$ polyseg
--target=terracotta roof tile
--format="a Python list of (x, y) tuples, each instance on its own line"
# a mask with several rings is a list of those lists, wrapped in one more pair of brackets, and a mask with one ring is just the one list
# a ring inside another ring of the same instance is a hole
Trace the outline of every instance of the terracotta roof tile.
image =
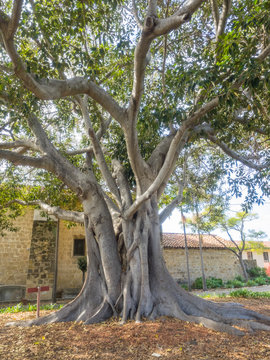
[(265, 248), (270, 248), (270, 241), (263, 241), (263, 244)]
[[(215, 235), (202, 234), (202, 244), (203, 248), (209, 248), (224, 249), (225, 247), (223, 244), (227, 245), (228, 247), (232, 247), (232, 242)], [(163, 233), (163, 239), (162, 241), (164, 248), (184, 248), (185, 246), (184, 234), (176, 233)], [(195, 234), (187, 234), (187, 240), (188, 248), (199, 248), (199, 236)]]

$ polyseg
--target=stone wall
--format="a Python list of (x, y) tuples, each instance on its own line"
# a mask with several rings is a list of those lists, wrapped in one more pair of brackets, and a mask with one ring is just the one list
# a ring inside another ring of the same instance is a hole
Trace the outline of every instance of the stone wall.
[[(39, 286), (49, 286), (49, 291), (45, 293), (41, 292), (41, 299), (51, 299), (54, 285), (55, 261), (55, 251), (57, 224), (55, 221), (33, 221), (33, 225), (32, 236), (27, 278), (26, 285), (27, 288), (31, 288)], [(27, 299), (36, 299), (36, 293), (26, 294)]]
[(6, 232), (4, 236), (0, 237), (0, 285), (25, 285), (28, 271), (28, 267), (33, 221), (33, 210), (27, 210), (24, 215), (19, 217), (14, 221), (14, 225), (19, 228), (17, 232)]
[[(206, 277), (216, 277), (226, 281), (234, 278), (238, 275), (242, 275), (241, 267), (238, 260), (234, 254), (228, 250), (206, 249), (203, 252), (204, 268)], [(168, 269), (174, 278), (184, 283), (187, 282), (186, 261), (184, 249), (164, 249), (163, 252), (165, 261)], [(194, 282), (195, 278), (201, 277), (201, 266), (199, 249), (189, 249), (189, 261), (191, 281)]]
[(85, 238), (84, 226), (78, 225), (74, 227), (68, 228), (66, 222), (60, 221), (59, 235), (58, 252), (58, 266), (57, 287), (57, 291), (60, 292), (65, 289), (80, 289), (82, 285), (82, 272), (78, 269), (77, 265), (77, 261), (78, 257), (73, 255), (73, 247), (75, 238)]

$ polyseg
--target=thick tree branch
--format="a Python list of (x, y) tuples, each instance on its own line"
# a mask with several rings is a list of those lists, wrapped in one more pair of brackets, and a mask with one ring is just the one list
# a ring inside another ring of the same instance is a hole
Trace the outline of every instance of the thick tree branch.
[(210, 0), (212, 12), (215, 26), (216, 33), (217, 33), (219, 22), (219, 12), (218, 7), (217, 0)]
[(182, 139), (187, 136), (186, 130), (187, 132), (186, 126), (182, 126), (180, 130), (179, 130), (171, 143), (170, 147), (162, 167), (158, 175), (154, 181), (148, 189), (140, 196), (136, 200), (124, 214), (124, 218), (130, 218), (137, 210), (141, 204), (147, 200), (156, 192), (157, 192), (162, 185), (165, 179), (167, 179), (170, 175), (174, 166), (174, 162), (176, 161), (176, 153), (178, 154), (179, 149), (179, 145)]
[(186, 4), (171, 17), (163, 20), (158, 19), (155, 14), (156, 5), (156, 1), (149, 1), (147, 16), (145, 19), (142, 33), (135, 50), (134, 59), (134, 76), (132, 94), (129, 104), (128, 111), (128, 120), (124, 125), (124, 129), (128, 152), (132, 168), (137, 179), (145, 176), (150, 170), (147, 165), (143, 160), (139, 150), (136, 126), (136, 122), (144, 87), (145, 70), (150, 60), (150, 47), (154, 38), (166, 34), (170, 31), (178, 27), (189, 19), (194, 12), (202, 4), (203, 0), (189, 0)]
[(121, 201), (119, 191), (106, 162), (101, 146), (92, 125), (88, 110), (87, 97), (85, 96), (83, 101), (80, 101), (80, 105), (82, 112), (85, 124), (86, 129), (92, 143), (94, 153), (104, 179), (111, 192), (120, 207)]
[(117, 159), (112, 159), (112, 164), (114, 171), (113, 175), (116, 179), (119, 189), (121, 197), (122, 203), (122, 209), (125, 209), (132, 205), (132, 198), (128, 182), (124, 173), (123, 167)]
[(35, 115), (31, 114), (28, 118), (28, 124), (31, 129), (33, 132), (37, 140), (37, 144), (44, 153), (49, 154), (53, 154), (56, 150), (48, 138), (47, 135), (42, 127), (39, 122)]
[(145, 69), (150, 60), (150, 55), (149, 50), (153, 39), (159, 36), (164, 35), (177, 28), (190, 19), (192, 14), (200, 7), (204, 0), (189, 0), (185, 5), (172, 16), (165, 19), (158, 19), (156, 15), (156, 1), (149, 1), (147, 16), (144, 22), (143, 30), (140, 38), (135, 50), (134, 59), (134, 79), (133, 84), (132, 97), (129, 108), (133, 109), (134, 113), (137, 113), (143, 89)]
[(223, 3), (222, 12), (220, 16), (216, 33), (216, 41), (218, 40), (219, 36), (223, 34), (224, 32), (227, 20), (231, 7), (231, 0), (223, 0)]
[(204, 1), (205, 0), (188, 0), (176, 13), (169, 17), (165, 19), (158, 19), (158, 20), (155, 27), (154, 27), (152, 36), (157, 37), (166, 34), (179, 27), (184, 23), (190, 20), (194, 12), (201, 6)]
[(129, 218), (136, 212), (140, 205), (151, 197), (162, 185), (168, 179), (172, 172), (176, 161), (180, 146), (184, 147), (188, 136), (191, 129), (196, 126), (198, 122), (204, 115), (212, 110), (219, 105), (219, 98), (217, 97), (204, 105), (196, 111), (187, 119), (183, 123), (172, 140), (164, 162), (160, 171), (155, 180), (148, 189), (140, 196), (136, 200), (130, 208), (125, 212), (124, 217)]
[(33, 93), (39, 98), (45, 100), (51, 100), (58, 99), (63, 97), (72, 96), (80, 94), (86, 94), (102, 106), (106, 110), (107, 110), (114, 119), (121, 123), (125, 120), (125, 112), (113, 98), (103, 89), (95, 83), (93, 81), (79, 77), (64, 80), (46, 79), (36, 79), (33, 74), (27, 72), (26, 67), (19, 55), (15, 47), (13, 39), (9, 39), (8, 34), (7, 23), (5, 14), (1, 13), (0, 16), (0, 22), (4, 44), (6, 50), (14, 66), (14, 72), (23, 83), (25, 87)]
[[(68, 161), (65, 157), (60, 154), (50, 141), (35, 115), (29, 115), (28, 122), (29, 126), (35, 135), (37, 139), (37, 143), (44, 153), (46, 153), (50, 160), (51, 166), (49, 171), (53, 173), (66, 184), (79, 196), (83, 196), (83, 184), (86, 179), (80, 171)], [(96, 184), (96, 181), (94, 175), (88, 171), (87, 178), (90, 183)]]
[(8, 25), (8, 31), (7, 29), (8, 34), (8, 38), (13, 38), (16, 32), (19, 25), (19, 22), (22, 9), (23, 1), (24, 0), (14, 0), (11, 18)]
[(17, 140), (13, 142), (4, 143), (0, 143), (0, 149), (9, 149), (22, 148), (34, 150), (34, 151), (41, 152), (41, 150), (34, 142), (27, 140)]
[[(179, 147), (180, 142), (183, 138), (187, 131), (196, 126), (198, 122), (204, 115), (212, 110), (218, 106), (220, 102), (218, 95), (217, 97), (205, 104), (186, 120), (185, 120), (180, 128), (177, 132), (170, 145), (170, 147), (163, 165), (158, 175), (155, 180), (152, 184), (133, 204), (125, 213), (125, 217), (128, 218), (132, 216), (137, 210), (139, 206), (153, 195), (172, 172), (174, 164), (176, 160), (175, 155)], [(236, 153), (230, 149), (224, 144), (218, 144), (228, 155), (240, 161), (246, 165), (257, 170), (261, 170), (265, 168), (269, 164), (258, 165), (254, 164), (247, 160), (242, 158)], [(264, 56), (263, 58), (260, 54), (257, 59), (261, 61), (267, 56), (265, 50), (263, 50)], [(241, 86), (241, 81), (232, 85), (236, 88)], [(214, 138), (212, 138), (213, 143), (214, 142)]]
[(0, 150), (0, 159), (3, 159), (8, 161), (14, 164), (15, 165), (28, 166), (36, 168), (41, 168), (49, 171), (52, 169), (52, 165), (47, 156), (44, 156), (40, 158), (35, 158), (22, 155), (21, 155), (16, 152), (14, 152), (6, 150)]
[(138, 187), (137, 189), (140, 193), (140, 188), (141, 182), (146, 178), (150, 179), (152, 173), (150, 168), (143, 158), (140, 149), (138, 141), (138, 135), (135, 121), (131, 122), (125, 124), (124, 129), (123, 127), (125, 137), (126, 145), (129, 159), (136, 181)]
[(162, 140), (160, 142), (154, 150), (151, 155), (151, 156), (147, 162), (154, 174), (157, 175), (163, 164), (167, 153), (171, 143), (176, 133), (175, 129), (174, 132), (167, 136)]
[(157, 1), (155, 0), (148, 0), (148, 5), (147, 16), (153, 16), (157, 17)]
[(59, 219), (67, 221), (70, 221), (83, 224), (84, 222), (84, 213), (82, 212), (75, 211), (71, 211), (63, 209), (58, 206), (51, 206), (39, 200), (33, 201), (29, 201), (29, 202), (17, 199), (15, 199), (5, 204), (4, 207), (7, 207), (14, 203), (21, 204), (19, 205), (26, 206), (40, 206), (38, 207), (49, 215), (53, 215)]

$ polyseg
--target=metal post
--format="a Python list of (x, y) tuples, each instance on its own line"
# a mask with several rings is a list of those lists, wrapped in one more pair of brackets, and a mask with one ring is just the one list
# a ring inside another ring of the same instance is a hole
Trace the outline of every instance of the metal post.
[(41, 291), (40, 286), (38, 286), (37, 299), (37, 313), (36, 317), (39, 318), (40, 314), (40, 289)]

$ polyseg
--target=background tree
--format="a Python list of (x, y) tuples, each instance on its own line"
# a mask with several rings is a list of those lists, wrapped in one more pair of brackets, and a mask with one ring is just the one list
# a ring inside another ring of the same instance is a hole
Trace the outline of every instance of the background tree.
[[(269, 122), (267, 117), (269, 80), (269, 16), (266, 2), (245, 2), (189, 0), (182, 4), (175, 0), (164, 2), (152, 0), (124, 1), (64, 1), (59, 4), (51, 0), (3, 0), (0, 9), (0, 65), (2, 73), (0, 87), (0, 130), (1, 134), (0, 155), (5, 173), (16, 174), (29, 185), (34, 185), (34, 195), (29, 191), (26, 198), (12, 199), (12, 204), (32, 204), (60, 218), (84, 223), (89, 261), (86, 280), (80, 295), (72, 302), (54, 314), (32, 321), (28, 324), (75, 320), (90, 323), (121, 315), (123, 320), (168, 315), (203, 324), (208, 327), (237, 334), (242, 334), (234, 325), (252, 328), (268, 328), (269, 318), (234, 305), (215, 304), (193, 296), (178, 287), (167, 271), (162, 256), (158, 204), (179, 158), (187, 148), (202, 141), (208, 147), (220, 148), (228, 156), (250, 169), (242, 177), (253, 190), (251, 201), (257, 196), (254, 178), (265, 195), (269, 192), (269, 153), (268, 148)], [(60, 206), (49, 191), (46, 198), (39, 197), (44, 180), (55, 184), (61, 181), (60, 194), (70, 191), (77, 201), (77, 211), (71, 211), (68, 205)], [(235, 182), (235, 192), (241, 184), (240, 175)], [(229, 160), (227, 172), (233, 171)]]
[(211, 227), (212, 229), (217, 228), (225, 232), (228, 236), (231, 243), (231, 247), (228, 243), (221, 240), (216, 237), (216, 240), (222, 244), (228, 249), (233, 252), (238, 259), (244, 276), (245, 281), (248, 281), (248, 274), (247, 270), (246, 265), (243, 259), (243, 251), (252, 249), (261, 248), (261, 245), (254, 241), (265, 237), (267, 235), (261, 231), (257, 232), (253, 230), (246, 232), (245, 227), (246, 222), (254, 220), (257, 216), (256, 214), (252, 214), (245, 211), (239, 211), (232, 218), (223, 212), (216, 211), (214, 215), (212, 213), (212, 224), (208, 222), (207, 227)]

